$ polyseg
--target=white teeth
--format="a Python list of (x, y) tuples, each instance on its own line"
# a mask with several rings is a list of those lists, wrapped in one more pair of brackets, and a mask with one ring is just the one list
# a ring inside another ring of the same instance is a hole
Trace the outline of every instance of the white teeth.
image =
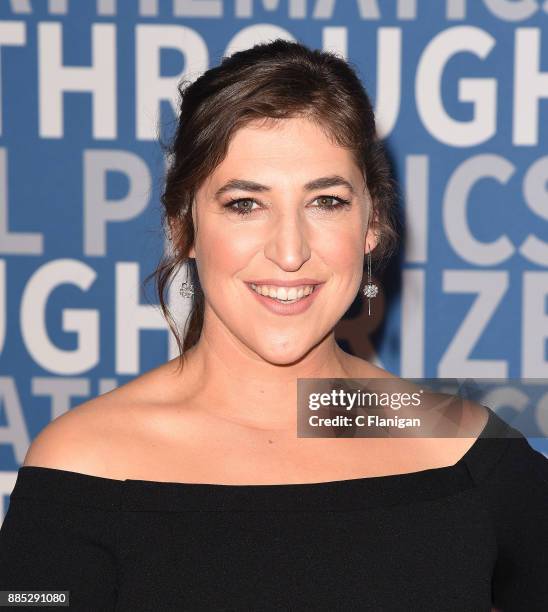
[(314, 290), (315, 286), (309, 285), (298, 287), (282, 287), (263, 285), (257, 285), (250, 283), (253, 290), (262, 295), (288, 303), (294, 302), (309, 295)]

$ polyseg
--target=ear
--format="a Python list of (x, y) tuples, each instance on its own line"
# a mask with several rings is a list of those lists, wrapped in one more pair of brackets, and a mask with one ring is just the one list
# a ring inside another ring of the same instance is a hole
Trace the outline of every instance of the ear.
[(370, 230), (367, 237), (365, 241), (365, 253), (366, 255), (374, 250), (379, 242), (378, 235), (374, 233)]
[(369, 224), (369, 227), (365, 237), (364, 244), (365, 252), (366, 256), (369, 251), (373, 252), (372, 251), (376, 248), (380, 238), (380, 234), (378, 226), (378, 218), (376, 213), (374, 217)]

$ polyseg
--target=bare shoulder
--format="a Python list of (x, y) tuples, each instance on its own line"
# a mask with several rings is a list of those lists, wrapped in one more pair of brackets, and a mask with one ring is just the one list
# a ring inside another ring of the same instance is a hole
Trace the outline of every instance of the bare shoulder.
[[(109, 392), (78, 405), (52, 421), (35, 437), (26, 454), (23, 465), (46, 467), (111, 478), (124, 479), (145, 462), (147, 453), (158, 453), (159, 448), (167, 446), (175, 436), (170, 420), (164, 415), (173, 414), (174, 397), (181, 400), (166, 383), (175, 367), (174, 362), (168, 362), (135, 378), (131, 381)], [(182, 414), (184, 403), (180, 401), (176, 407), (179, 422), (183, 423)], [(181, 433), (178, 440), (185, 438)]]
[[(450, 419), (460, 427), (459, 433), (462, 437), (466, 432), (473, 436), (482, 432), (489, 418), (489, 412), (486, 407), (470, 399), (454, 395), (430, 391), (428, 395), (429, 401), (438, 405), (445, 418)], [(392, 381), (387, 389), (416, 391), (420, 387), (412, 382), (398, 376), (381, 367), (356, 357), (354, 363), (357, 373), (352, 376)]]
[(39, 466), (78, 472), (94, 475), (100, 475), (106, 472), (109, 454), (108, 448), (120, 420), (120, 413), (112, 399), (99, 396), (76, 407), (56, 418), (43, 428), (31, 443), (25, 457), (23, 466)]
[[(427, 452), (428, 461), (441, 463), (443, 465), (452, 465), (462, 457), (475, 442), (486, 426), (489, 418), (489, 409), (477, 402), (457, 395), (428, 391), (425, 401), (429, 403), (431, 409), (434, 405), (438, 418), (438, 430), (443, 433), (438, 437), (425, 437), (417, 440), (416, 453)], [(419, 386), (412, 382), (398, 376), (381, 367), (359, 358), (355, 358), (352, 363), (355, 370), (351, 376), (373, 379), (368, 383), (368, 387), (380, 389), (384, 391), (401, 391), (410, 392), (419, 390)], [(386, 380), (390, 381), (389, 385), (384, 384)]]

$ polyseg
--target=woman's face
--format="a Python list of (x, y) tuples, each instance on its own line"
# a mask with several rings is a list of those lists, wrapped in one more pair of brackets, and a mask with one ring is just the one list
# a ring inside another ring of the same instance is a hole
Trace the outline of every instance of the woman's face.
[[(297, 361), (332, 330), (354, 300), (361, 284), (365, 252), (376, 244), (372, 228), (366, 236), (370, 202), (361, 174), (349, 151), (332, 144), (320, 128), (306, 118), (284, 119), (271, 125), (251, 124), (234, 133), (226, 157), (198, 190), (193, 211), (196, 239), (190, 255), (195, 258), (206, 301), (204, 330), (215, 334), (222, 330), (235, 337), (254, 354), (271, 363), (288, 364)], [(269, 297), (256, 295), (249, 283), (273, 278), (282, 284), (298, 280), (297, 297), (304, 295), (303, 305), (299, 300), (291, 305), (279, 303), (271, 295), (281, 299), (295, 297), (295, 293), (273, 293), (269, 282), (256, 289)], [(310, 282), (301, 279), (311, 279), (320, 283), (307, 298)], [(322, 185), (306, 185), (319, 179), (326, 179)], [(241, 202), (229, 204), (237, 198)]]

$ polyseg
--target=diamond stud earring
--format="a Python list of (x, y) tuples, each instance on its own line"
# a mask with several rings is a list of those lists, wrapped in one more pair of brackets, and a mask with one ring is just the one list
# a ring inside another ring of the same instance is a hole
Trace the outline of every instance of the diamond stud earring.
[(179, 290), (179, 294), (184, 298), (190, 298), (193, 296), (194, 292), (194, 287), (193, 283), (189, 280), (187, 280), (182, 283)]

